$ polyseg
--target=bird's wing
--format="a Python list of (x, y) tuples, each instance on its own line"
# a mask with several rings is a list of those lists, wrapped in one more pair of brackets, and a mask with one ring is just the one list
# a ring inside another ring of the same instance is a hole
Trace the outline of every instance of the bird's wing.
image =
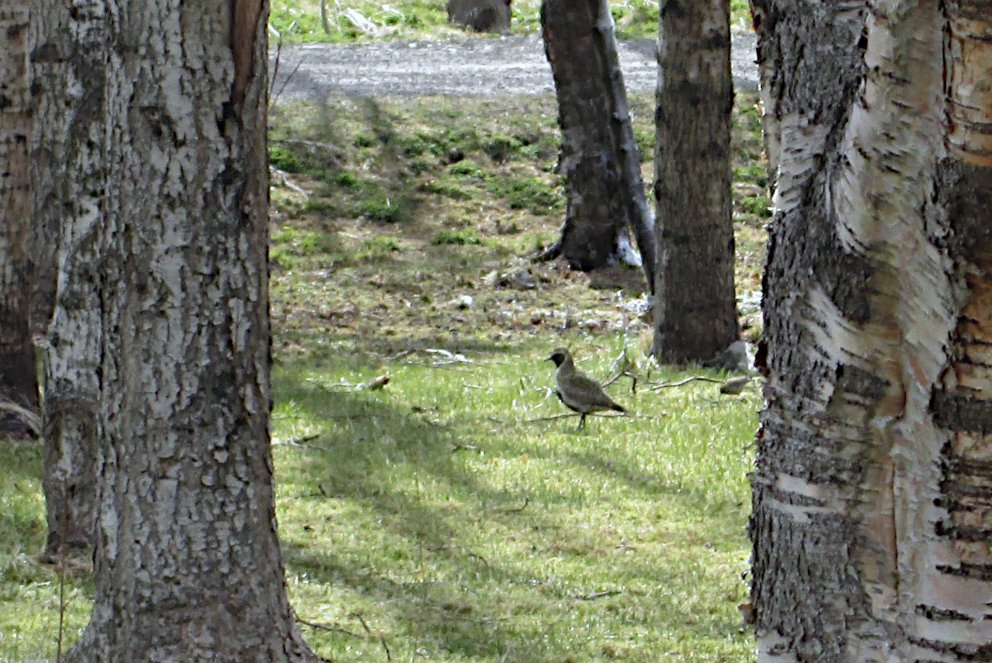
[(570, 392), (574, 394), (576, 398), (591, 406), (607, 407), (611, 407), (614, 403), (611, 398), (607, 395), (599, 383), (593, 379), (580, 373), (576, 373), (570, 378), (568, 386)]

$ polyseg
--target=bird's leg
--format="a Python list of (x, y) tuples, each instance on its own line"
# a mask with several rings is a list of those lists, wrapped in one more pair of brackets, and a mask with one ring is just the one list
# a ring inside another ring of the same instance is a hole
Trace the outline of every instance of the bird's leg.
[(585, 424), (586, 413), (581, 413), (580, 416), (580, 420), (578, 425), (577, 430), (580, 430), (584, 428)]

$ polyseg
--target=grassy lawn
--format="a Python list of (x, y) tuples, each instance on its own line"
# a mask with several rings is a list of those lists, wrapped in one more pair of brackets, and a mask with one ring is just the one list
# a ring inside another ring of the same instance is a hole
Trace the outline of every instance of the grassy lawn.
[[(291, 597), (309, 643), (336, 662), (399, 661), (751, 661), (753, 642), (735, 607), (746, 599), (750, 451), (760, 399), (753, 387), (739, 397), (720, 396), (712, 382), (651, 391), (647, 383), (715, 373), (655, 366), (645, 358), (651, 328), (639, 316), (644, 300), (640, 273), (619, 267), (590, 277), (525, 257), (555, 239), (563, 212), (560, 177), (554, 172), (559, 140), (553, 99), (338, 101), (325, 107), (279, 104), (271, 111), (272, 213), (272, 307), (275, 342), (273, 431), (279, 519)], [(45, 536), (40, 447), (35, 443), (0, 443), (0, 661), (55, 657), (60, 581), (54, 569), (37, 561)], [(735, 116), (735, 215), (738, 291), (758, 290), (767, 203), (755, 98), (739, 96)], [(566, 412), (551, 392), (553, 365), (543, 359), (558, 345), (570, 346), (582, 368), (604, 380), (622, 351), (638, 363), (642, 380), (635, 394), (625, 377), (608, 389), (634, 416), (590, 418), (585, 431), (575, 431), (577, 418), (548, 418)], [(64, 582), (65, 641), (74, 641), (87, 620), (92, 589), (86, 560), (71, 560)], [(632, 99), (647, 182), (651, 177), (651, 95)], [(357, 388), (381, 374), (391, 378), (382, 390)], [(756, 315), (743, 312), (747, 336), (757, 334)]]
[[(270, 24), (286, 39), (292, 41), (341, 42), (370, 41), (377, 39), (394, 39), (409, 40), (455, 38), (466, 35), (462, 30), (448, 26), (445, 0), (397, 0), (387, 3), (362, 0), (275, 0), (271, 3)], [(611, 0), (610, 5), (615, 20), (618, 37), (622, 39), (655, 38), (658, 32), (659, 0)], [(513, 0), (512, 5), (511, 34), (527, 34), (540, 31), (540, 0)], [(731, 0), (732, 25), (735, 30), (750, 29), (750, 16), (748, 2), (744, 0)]]

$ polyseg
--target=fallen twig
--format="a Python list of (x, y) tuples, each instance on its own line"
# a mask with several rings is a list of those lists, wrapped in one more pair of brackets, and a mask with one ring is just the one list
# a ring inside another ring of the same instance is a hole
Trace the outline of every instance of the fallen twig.
[(445, 349), (433, 348), (426, 348), (424, 352), (444, 357), (447, 361), (437, 364), (440, 365), (451, 363), (475, 363), (460, 353), (454, 353)]
[(315, 629), (330, 632), (339, 633), (357, 638), (363, 638), (364, 636), (335, 625), (323, 624), (321, 623), (308, 621), (296, 616), (295, 621), (300, 624), (308, 626)]
[(4, 400), (0, 400), (0, 412), (7, 412), (12, 414), (28, 426), (36, 437), (40, 437), (42, 432), (42, 426), (41, 417), (33, 411), (10, 401)]
[(602, 384), (604, 388), (612, 384), (622, 377), (628, 377), (632, 380), (631, 393), (636, 393), (638, 378), (637, 374), (631, 370), (626, 370), (615, 375)]
[(508, 513), (517, 513), (521, 512), (525, 510), (529, 504), (529, 496), (525, 496), (523, 505), (517, 508), (505, 509), (501, 512)]
[(486, 567), (490, 567), (490, 563), (482, 556), (468, 549), (450, 545), (440, 545), (442, 546), (430, 547), (426, 549), (433, 553), (442, 552), (454, 549), (456, 549), (469, 557), (475, 558), (482, 562)]
[[(366, 632), (371, 637), (376, 637), (371, 631), (361, 614), (356, 612), (351, 614), (359, 620)], [(378, 636), (378, 637), (386, 653), (386, 659), (389, 663), (392, 661), (391, 654), (384, 636)]]
[(623, 590), (605, 590), (603, 591), (599, 591), (583, 595), (576, 595), (572, 597), (577, 600), (590, 601), (602, 598), (614, 596), (622, 594)]
[(376, 377), (371, 380), (365, 382), (359, 383), (340, 382), (328, 385), (318, 384), (322, 388), (330, 390), (342, 389), (342, 390), (365, 391), (372, 391), (382, 389), (390, 382), (391, 378), (387, 373)]
[(676, 382), (667, 382), (655, 384), (648, 388), (651, 391), (656, 391), (665, 388), (670, 388), (679, 387), (694, 381), (703, 381), (717, 383), (722, 383), (723, 380), (701, 376), (690, 376), (688, 377)]
[(301, 187), (290, 180), (288, 173), (272, 166), (270, 166), (270, 180), (278, 180), (281, 185), (302, 196), (305, 200), (309, 199), (309, 194)]
[(306, 443), (314, 440), (318, 438), (320, 434), (316, 432), (316, 434), (307, 435), (299, 438), (293, 438), (289, 440), (281, 441), (273, 441), (272, 445), (302, 446)]

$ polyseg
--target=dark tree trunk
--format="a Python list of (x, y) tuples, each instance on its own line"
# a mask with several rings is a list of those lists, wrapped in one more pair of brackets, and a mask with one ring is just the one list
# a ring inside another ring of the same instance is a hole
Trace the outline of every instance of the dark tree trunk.
[(730, 61), (729, 0), (662, 0), (660, 14), (659, 59), (660, 68), (657, 95), (655, 179), (658, 266), (655, 293), (653, 353), (659, 361), (670, 363), (713, 360), (739, 338), (734, 281), (734, 239), (732, 219), (730, 137), (733, 96)]
[(63, 0), (37, 0), (34, 46), (33, 85), (36, 92), (35, 154), (32, 175), (36, 185), (35, 214), (37, 227), (45, 228), (47, 243), (52, 245), (57, 286), (47, 334), (44, 412), (45, 468), (43, 479), (48, 527), (47, 554), (53, 557), (65, 548), (85, 548), (93, 544), (96, 489), (94, 469), (99, 407), (98, 365), (100, 356), (100, 293), (103, 276), (103, 253), (97, 236), (104, 219), (106, 128), (107, 17), (98, 3), (77, 3), (71, 11)]
[(115, 2), (90, 4), (106, 11), (108, 53), (105, 70), (106, 146), (103, 220), (96, 236), (103, 254), (102, 273), (97, 471), (98, 509), (94, 561), (94, 603), (91, 621), (66, 661), (315, 661), (296, 628), (285, 590), (282, 558), (277, 541), (268, 424), (270, 406), (267, 253), (268, 192), (266, 142), (266, 2)]
[(992, 661), (989, 626), (992, 615), (992, 456), (989, 433), (992, 429), (992, 243), (988, 229), (992, 211), (992, 86), (992, 0), (936, 2), (827, 3), (804, 0), (754, 0), (764, 94), (778, 143), (778, 177), (764, 286), (765, 343), (758, 356), (767, 375), (753, 486), (753, 573), (752, 598), (760, 661)]
[(510, 0), (448, 0), (446, 7), (449, 19), (451, 23), (469, 28), (478, 32), (509, 32), (511, 17)]
[[(28, 80), (29, 3), (0, 0), (0, 129), (0, 399), (36, 413), (39, 405), (35, 353), (29, 325), (32, 279), (31, 242), (31, 192), (29, 174), (29, 156), (32, 116)], [(27, 436), (31, 431), (24, 418), (0, 407), (0, 435)]]
[(563, 135), (560, 168), (566, 180), (567, 210), (560, 240), (550, 253), (563, 256), (573, 269), (595, 270), (620, 259), (628, 227), (633, 230), (642, 255), (642, 263), (650, 289), (654, 282), (654, 218), (647, 203), (640, 171), (640, 153), (635, 140), (615, 40), (613, 20), (606, 0), (544, 0), (541, 9), (541, 21), (546, 52), (554, 77), (559, 108), (559, 122)]

